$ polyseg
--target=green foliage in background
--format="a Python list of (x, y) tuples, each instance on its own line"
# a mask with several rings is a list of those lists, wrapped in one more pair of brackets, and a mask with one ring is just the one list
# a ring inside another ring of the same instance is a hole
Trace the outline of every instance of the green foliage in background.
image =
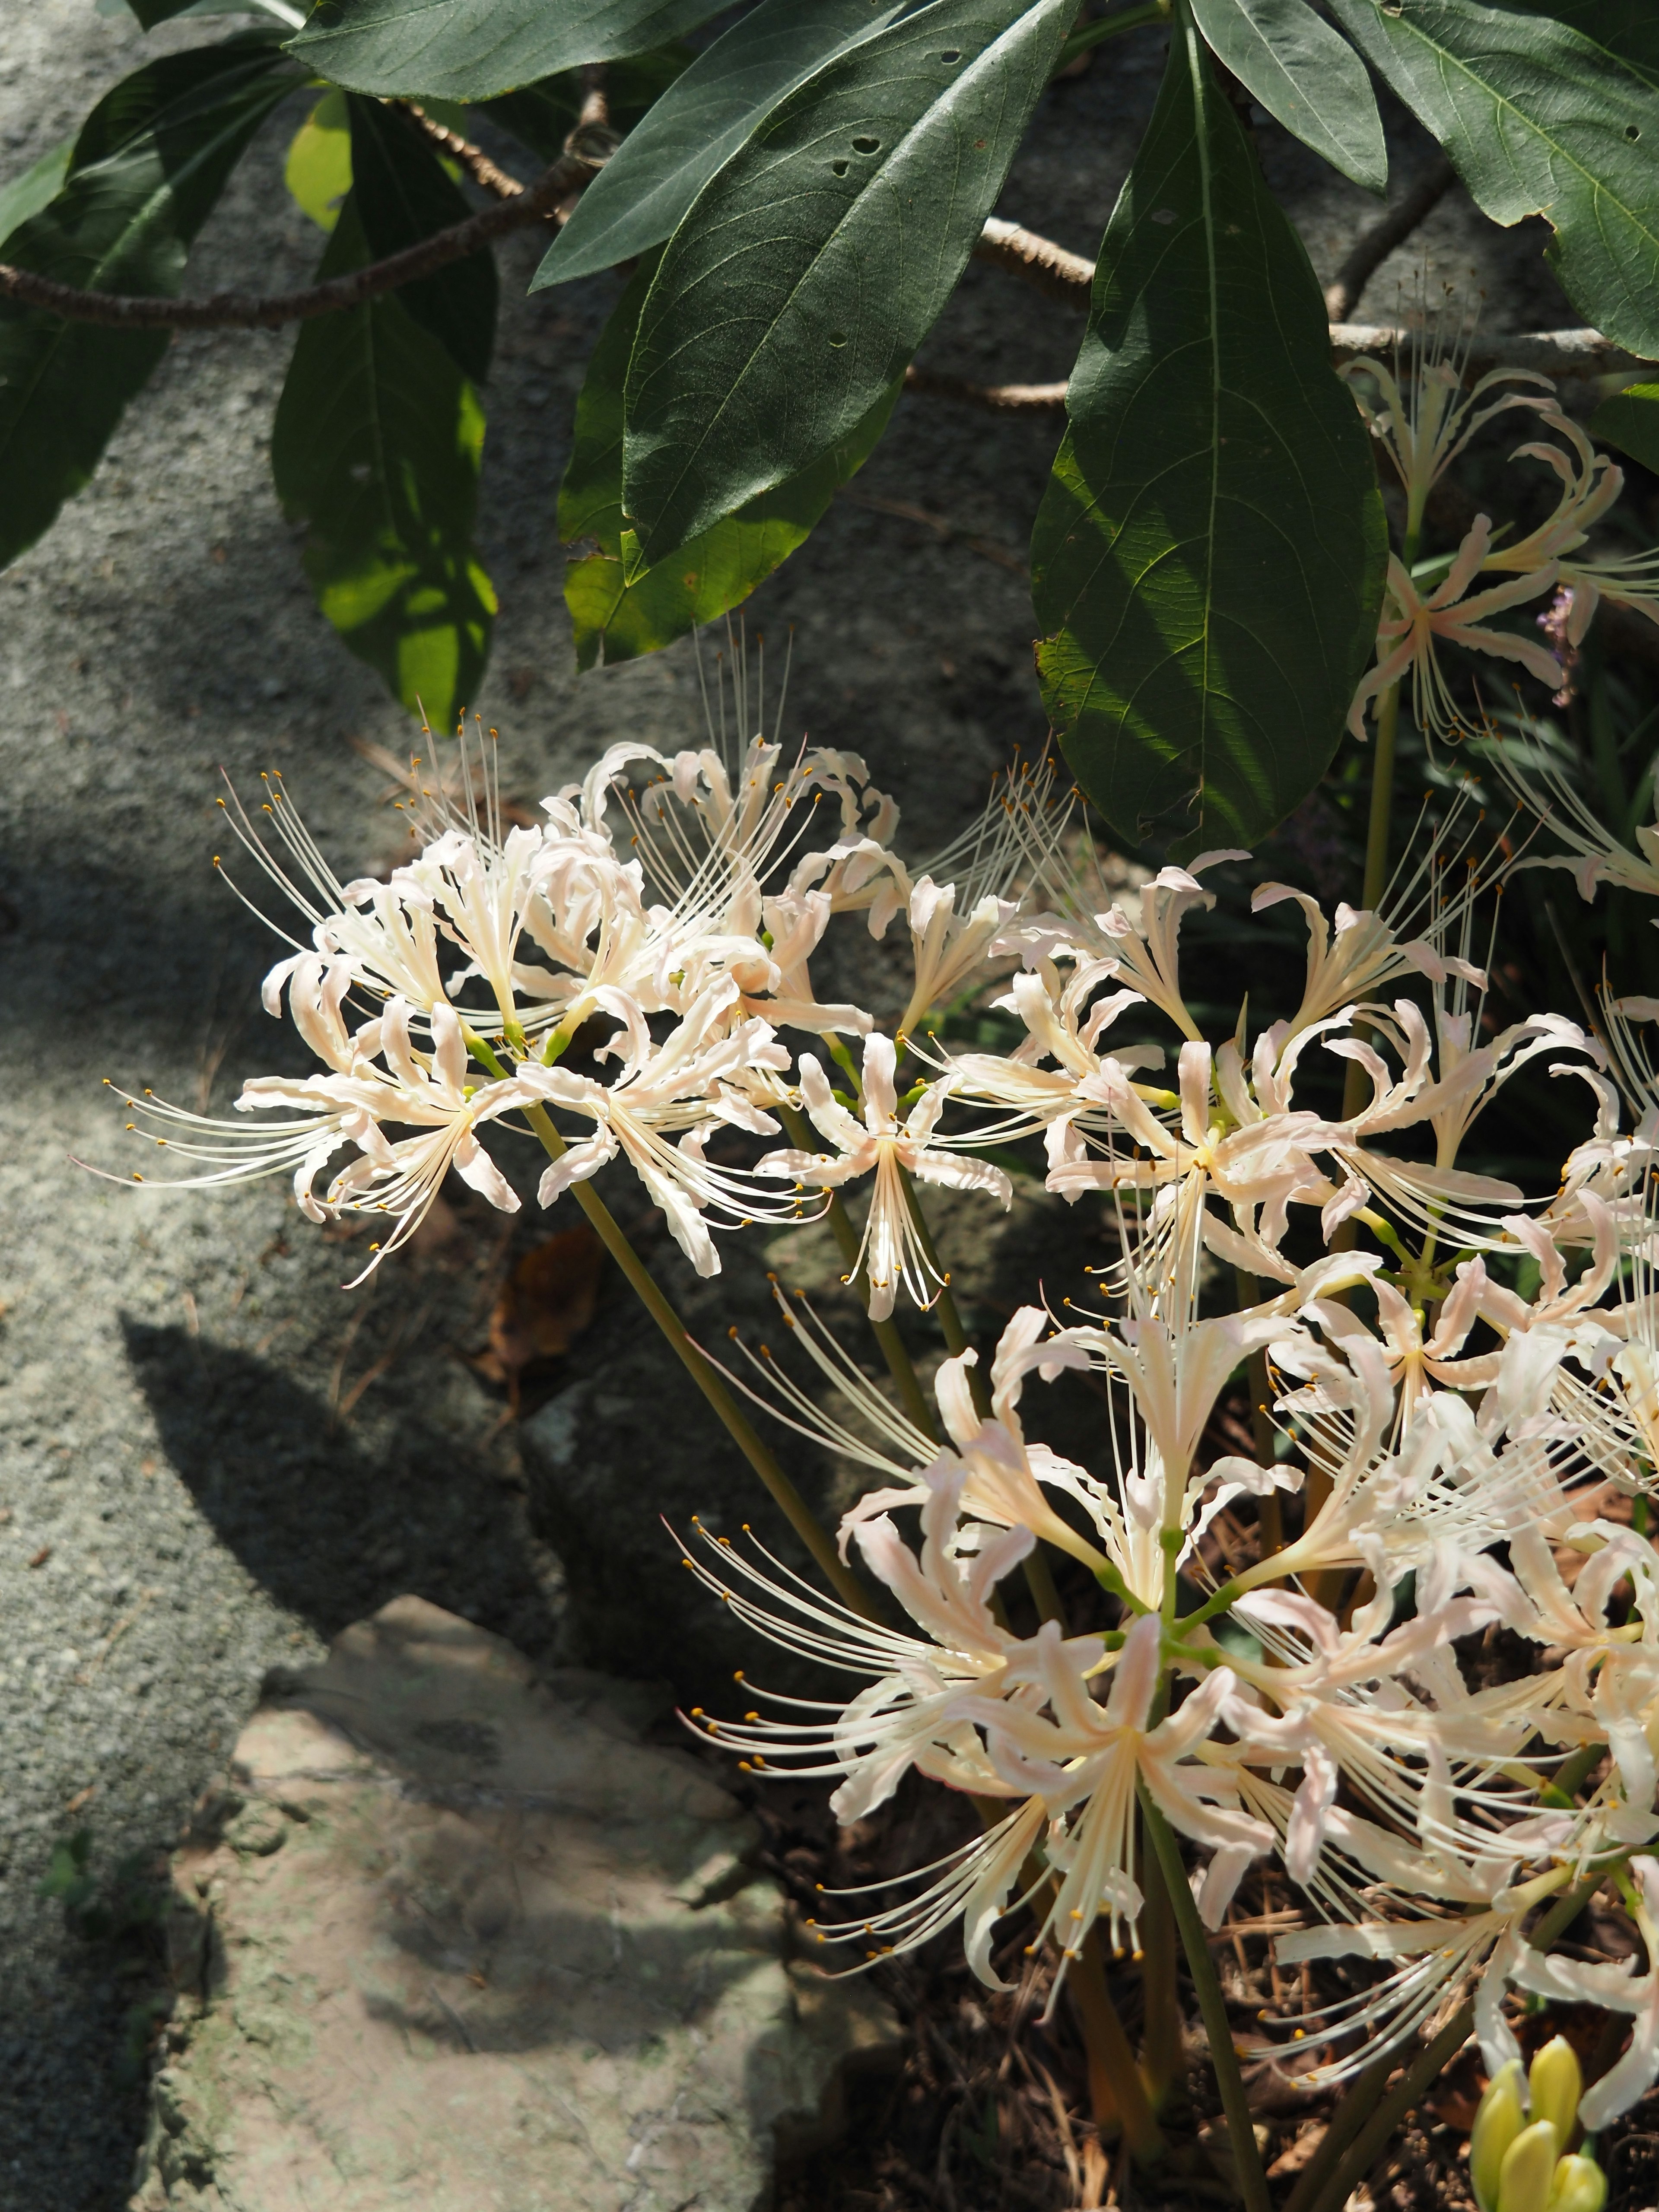
[[(1294, 808), (1329, 763), (1375, 633), (1382, 541), (1374, 469), (1352, 404), (1332, 371), (1322, 307), (1302, 246), (1263, 179), (1233, 102), (1248, 95), (1337, 170), (1380, 196), (1389, 182), (1376, 86), (1386, 83), (1442, 143), (1480, 207), (1500, 225), (1544, 216), (1553, 266), (1584, 320), (1642, 358), (1659, 357), (1659, 13), (1638, 0), (1119, 0), (1098, 20), (1071, 0), (761, 0), (734, 15), (708, 0), (322, 0), (303, 18), (290, 0), (248, 0), (265, 20), (148, 64), (103, 96), (78, 135), (0, 187), (0, 260), (86, 289), (177, 296), (191, 243), (260, 125), (292, 101), (288, 189), (326, 235), (323, 274), (363, 267), (465, 220), (477, 191), (399, 100), (465, 137), (506, 132), (532, 166), (574, 148), (602, 165), (542, 258), (537, 288), (622, 270), (629, 281), (587, 369), (558, 509), (577, 654), (583, 667), (656, 650), (738, 602), (802, 542), (883, 433), (909, 362), (952, 294), (1059, 66), (1117, 35), (1166, 42), (1164, 89), (1116, 210), (1030, 554), (1042, 691), (1077, 776), (1121, 835), (1195, 844), (1255, 841)], [(477, 695), (496, 605), (473, 540), (498, 278), (488, 249), (299, 329), (272, 434), (273, 473), (322, 614), (404, 703), (445, 720)], [(15, 558), (82, 486), (168, 343), (164, 331), (103, 329), (0, 299), (0, 560)], [(1659, 453), (1653, 385), (1608, 401), (1595, 432), (1644, 462)], [(606, 129), (580, 125), (595, 64), (605, 64)], [(182, 14), (187, 0), (131, 0), (147, 27)]]

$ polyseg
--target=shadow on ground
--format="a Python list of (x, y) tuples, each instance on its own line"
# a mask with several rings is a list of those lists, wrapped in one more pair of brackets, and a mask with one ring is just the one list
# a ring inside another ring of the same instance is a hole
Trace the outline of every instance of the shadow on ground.
[(453, 1437), (434, 1433), (411, 1414), (380, 1456), (372, 1455), (332, 1420), (327, 1404), (264, 1360), (173, 1328), (122, 1318), (128, 1354), (169, 1461), (216, 1532), (278, 1605), (305, 1618), (326, 1638), (405, 1590), (482, 1624), (538, 1658), (550, 1651), (556, 1626), (525, 1559), (522, 1528), (490, 1465)]

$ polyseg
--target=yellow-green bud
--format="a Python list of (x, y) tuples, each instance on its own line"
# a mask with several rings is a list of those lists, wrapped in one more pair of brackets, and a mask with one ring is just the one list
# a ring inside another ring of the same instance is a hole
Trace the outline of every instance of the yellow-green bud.
[(1583, 2089), (1583, 2076), (1577, 2054), (1566, 2039), (1558, 2035), (1539, 2051), (1533, 2061), (1528, 2073), (1529, 2116), (1533, 2121), (1548, 2120), (1555, 2125), (1563, 2144), (1570, 2139)]
[(1593, 2159), (1577, 2154), (1560, 2158), (1556, 2168), (1547, 2212), (1601, 2212), (1608, 2194), (1605, 2174)]
[(1522, 2069), (1518, 2061), (1511, 2061), (1500, 2069), (1484, 2094), (1474, 2123), (1470, 2148), (1471, 2179), (1480, 2212), (1498, 2212), (1499, 2173), (1504, 2154), (1526, 2124), (1521, 2094)]
[(1554, 2124), (1548, 2120), (1532, 2123), (1517, 2134), (1504, 2154), (1499, 2169), (1498, 2196), (1498, 2212), (1547, 2212), (1559, 2154), (1559, 2137)]

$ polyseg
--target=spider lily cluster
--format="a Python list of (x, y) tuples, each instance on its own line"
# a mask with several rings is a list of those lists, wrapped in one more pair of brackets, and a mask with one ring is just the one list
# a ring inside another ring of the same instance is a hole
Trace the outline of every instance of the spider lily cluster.
[[(1282, 2020), (1333, 2079), (1452, 2019), (1469, 1988), (1490, 2071), (1513, 2079), (1512, 1989), (1629, 2014), (1629, 2047), (1581, 2105), (1591, 2129), (1628, 2107), (1659, 2073), (1659, 1559), (1646, 1528), (1659, 1451), (1659, 1218), (1653, 1207), (1659, 1084), (1640, 1037), (1659, 1003), (1606, 998), (1595, 1035), (1549, 1012), (1501, 1024), (1474, 948), (1475, 909), (1492, 884), (1455, 823), (1366, 911), (1261, 883), (1254, 908), (1298, 907), (1307, 951), (1301, 998), (1263, 1027), (1211, 1035), (1182, 981), (1182, 930), (1234, 851), (1206, 853), (1114, 899), (1049, 766), (1013, 775), (970, 835), (920, 869), (900, 855), (896, 808), (850, 752), (711, 737), (675, 756), (628, 744), (507, 827), (489, 764), (410, 798), (414, 857), (384, 877), (340, 882), (274, 779), (258, 821), (228, 803), (236, 836), (300, 918), (263, 988), (319, 1063), (307, 1077), (249, 1080), (230, 1124), (124, 1091), (132, 1128), (206, 1186), (282, 1170), (311, 1219), (365, 1212), (380, 1226), (365, 1273), (410, 1239), (451, 1170), (503, 1212), (522, 1201), (498, 1154), (514, 1135), (536, 1144), (542, 1206), (625, 1162), (700, 1276), (719, 1273), (722, 1233), (832, 1218), (893, 1389), (801, 1300), (777, 1292), (793, 1357), (726, 1376), (682, 1339), (678, 1349), (778, 1497), (738, 1392), (872, 1479), (817, 1559), (841, 1578), (832, 1597), (760, 1547), (694, 1533), (686, 1565), (760, 1635), (829, 1669), (836, 1693), (696, 1722), (754, 1770), (827, 1776), (843, 1821), (867, 1816), (915, 1770), (975, 1800), (983, 1832), (820, 1931), (877, 1958), (958, 1926), (974, 1972), (1000, 1987), (1006, 1917), (1027, 1907), (1064, 1983), (1097, 1924), (1116, 1953), (1140, 1950), (1150, 1853), (1186, 1838), (1197, 1913), (1217, 1928), (1249, 1868), (1274, 1860), (1300, 1898), (1302, 1925), (1276, 1938), (1281, 1965), (1342, 1960), (1346, 1997)], [(1480, 617), (1564, 580), (1585, 617), (1599, 593), (1659, 613), (1642, 572), (1577, 558), (1618, 481), (1566, 418), (1503, 375), (1464, 398), (1430, 366), (1409, 402), (1373, 362), (1388, 407), (1376, 421), (1415, 504), (1487, 414), (1525, 406), (1567, 441), (1559, 514), (1507, 551), (1481, 519), (1433, 590), (1395, 562), (1382, 659), (1360, 702), (1414, 671), (1419, 716), (1437, 720), (1436, 638), (1480, 644)], [(1019, 1147), (1050, 1194), (1102, 1210), (1117, 1255), (1094, 1285), (1096, 1310), (1022, 1306), (987, 1359), (963, 1337), (925, 1210), (929, 1186), (1006, 1209)], [(1532, 1193), (1465, 1164), (1470, 1133), (1496, 1093), (1525, 1070), (1583, 1086), (1583, 1129), (1550, 1190)], [(1569, 795), (1510, 776), (1521, 805), (1547, 818), (1586, 898), (1606, 882), (1659, 896), (1659, 823), (1626, 852)], [(1530, 1940), (1551, 1904), (1601, 1879), (1620, 1884), (1650, 1954), (1645, 1973), (1553, 1957)], [(832, 923), (905, 946), (905, 979), (886, 1012), (821, 994)], [(1106, 1405), (1088, 1467), (1037, 1440), (1044, 1389), (1080, 1373)], [(1002, 1051), (956, 1049), (929, 1016), (988, 991), (1018, 1041)], [(951, 1350), (924, 1391), (892, 1318), (900, 1304), (941, 1311)], [(1254, 1450), (1214, 1453), (1215, 1415), (1245, 1374), (1259, 1411)], [(1502, 1630), (1527, 1656), (1511, 1680), (1471, 1682), (1468, 1642)], [(632, 1278), (671, 1334), (673, 1316), (636, 1261)], [(1517, 580), (1468, 597), (1483, 568)]]

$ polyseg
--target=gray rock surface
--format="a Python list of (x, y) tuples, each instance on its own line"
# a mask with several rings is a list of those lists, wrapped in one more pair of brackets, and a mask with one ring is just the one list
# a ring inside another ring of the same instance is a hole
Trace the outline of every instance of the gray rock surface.
[[(676, 1656), (650, 1610), (627, 1605), (615, 1528), (576, 1526), (568, 1498), (548, 1487), (529, 1528), (514, 1436), (459, 1354), (479, 1346), (496, 1265), (562, 1221), (501, 1221), (462, 1194), (404, 1271), (343, 1298), (353, 1255), (301, 1224), (280, 1184), (170, 1200), (94, 1182), (69, 1157), (128, 1167), (104, 1074), (222, 1112), (243, 1075), (297, 1064), (254, 996), (271, 944), (214, 878), (216, 775), (280, 768), (348, 876), (398, 849), (384, 778), (348, 746), (350, 735), (401, 750), (410, 729), (317, 616), (268, 479), (268, 430), (293, 334), (199, 334), (175, 343), (87, 491), (0, 586), (0, 2212), (113, 2212), (125, 2202), (142, 2118), (148, 1954), (72, 1937), (37, 1889), (54, 1842), (89, 1824), (100, 1884), (131, 1855), (154, 1867), (253, 1706), (265, 1669), (313, 1661), (336, 1632), (408, 1589), (501, 1632), (539, 1662), (579, 1661), (558, 1547), (580, 1551), (586, 1621), (605, 1611), (605, 1664), (661, 1677)], [(1041, 740), (1021, 554), (1057, 428), (906, 400), (873, 460), (804, 550), (751, 604), (757, 627), (797, 626), (791, 725), (866, 751), (898, 794), (921, 848), (961, 829), (1012, 744)], [(504, 606), (482, 712), (501, 730), (507, 787), (530, 803), (625, 732), (678, 743), (699, 724), (688, 652), (574, 680), (553, 502), (585, 359), (616, 289), (608, 278), (525, 298), (535, 241), (507, 252), (480, 533)], [(718, 1432), (611, 1290), (562, 1379), (595, 1383), (582, 1433), (630, 1491), (629, 1558), (655, 1544), (662, 1470), (692, 1509), (775, 1527), (746, 1497)], [(1158, 38), (1140, 33), (1048, 96), (1001, 211), (1092, 251), (1157, 89)], [(0, 0), (0, 176), (20, 173), (147, 54), (219, 34), (199, 19), (143, 33), (85, 0)], [(305, 282), (321, 241), (282, 189), (282, 157), (302, 103), (262, 135), (191, 258), (191, 289)], [(1474, 274), (1497, 327), (1572, 320), (1539, 260), (1539, 226), (1500, 237), (1454, 196), (1375, 281), (1361, 313), (1387, 314), (1422, 250), (1432, 283)], [(933, 365), (988, 380), (1062, 375), (1080, 328), (1075, 313), (975, 267), (927, 349)], [(1264, 159), (1326, 276), (1374, 204), (1271, 127), (1261, 131)], [(611, 1397), (650, 1406), (640, 1449), (591, 1428)], [(725, 1281), (745, 1317), (763, 1313), (763, 1255), (739, 1251)], [(1403, 175), (1425, 149), (1392, 115)], [(684, 1290), (677, 1255), (658, 1241), (653, 1263)], [(630, 1221), (643, 1211), (625, 1183), (609, 1193)]]
[(587, 1672), (537, 1673), (505, 1642), (416, 1597), (402, 1597), (341, 1633), (325, 1663), (295, 1675), (252, 1716), (173, 1861), (170, 1950), (179, 1999), (156, 2083), (133, 2212), (747, 2212), (766, 2196), (778, 2147), (798, 2156), (832, 2134), (847, 2068), (882, 2063), (896, 2050), (897, 2026), (870, 1987), (793, 1961), (781, 1893), (745, 1863), (756, 1828), (695, 1758), (639, 1740), (651, 1695)]

